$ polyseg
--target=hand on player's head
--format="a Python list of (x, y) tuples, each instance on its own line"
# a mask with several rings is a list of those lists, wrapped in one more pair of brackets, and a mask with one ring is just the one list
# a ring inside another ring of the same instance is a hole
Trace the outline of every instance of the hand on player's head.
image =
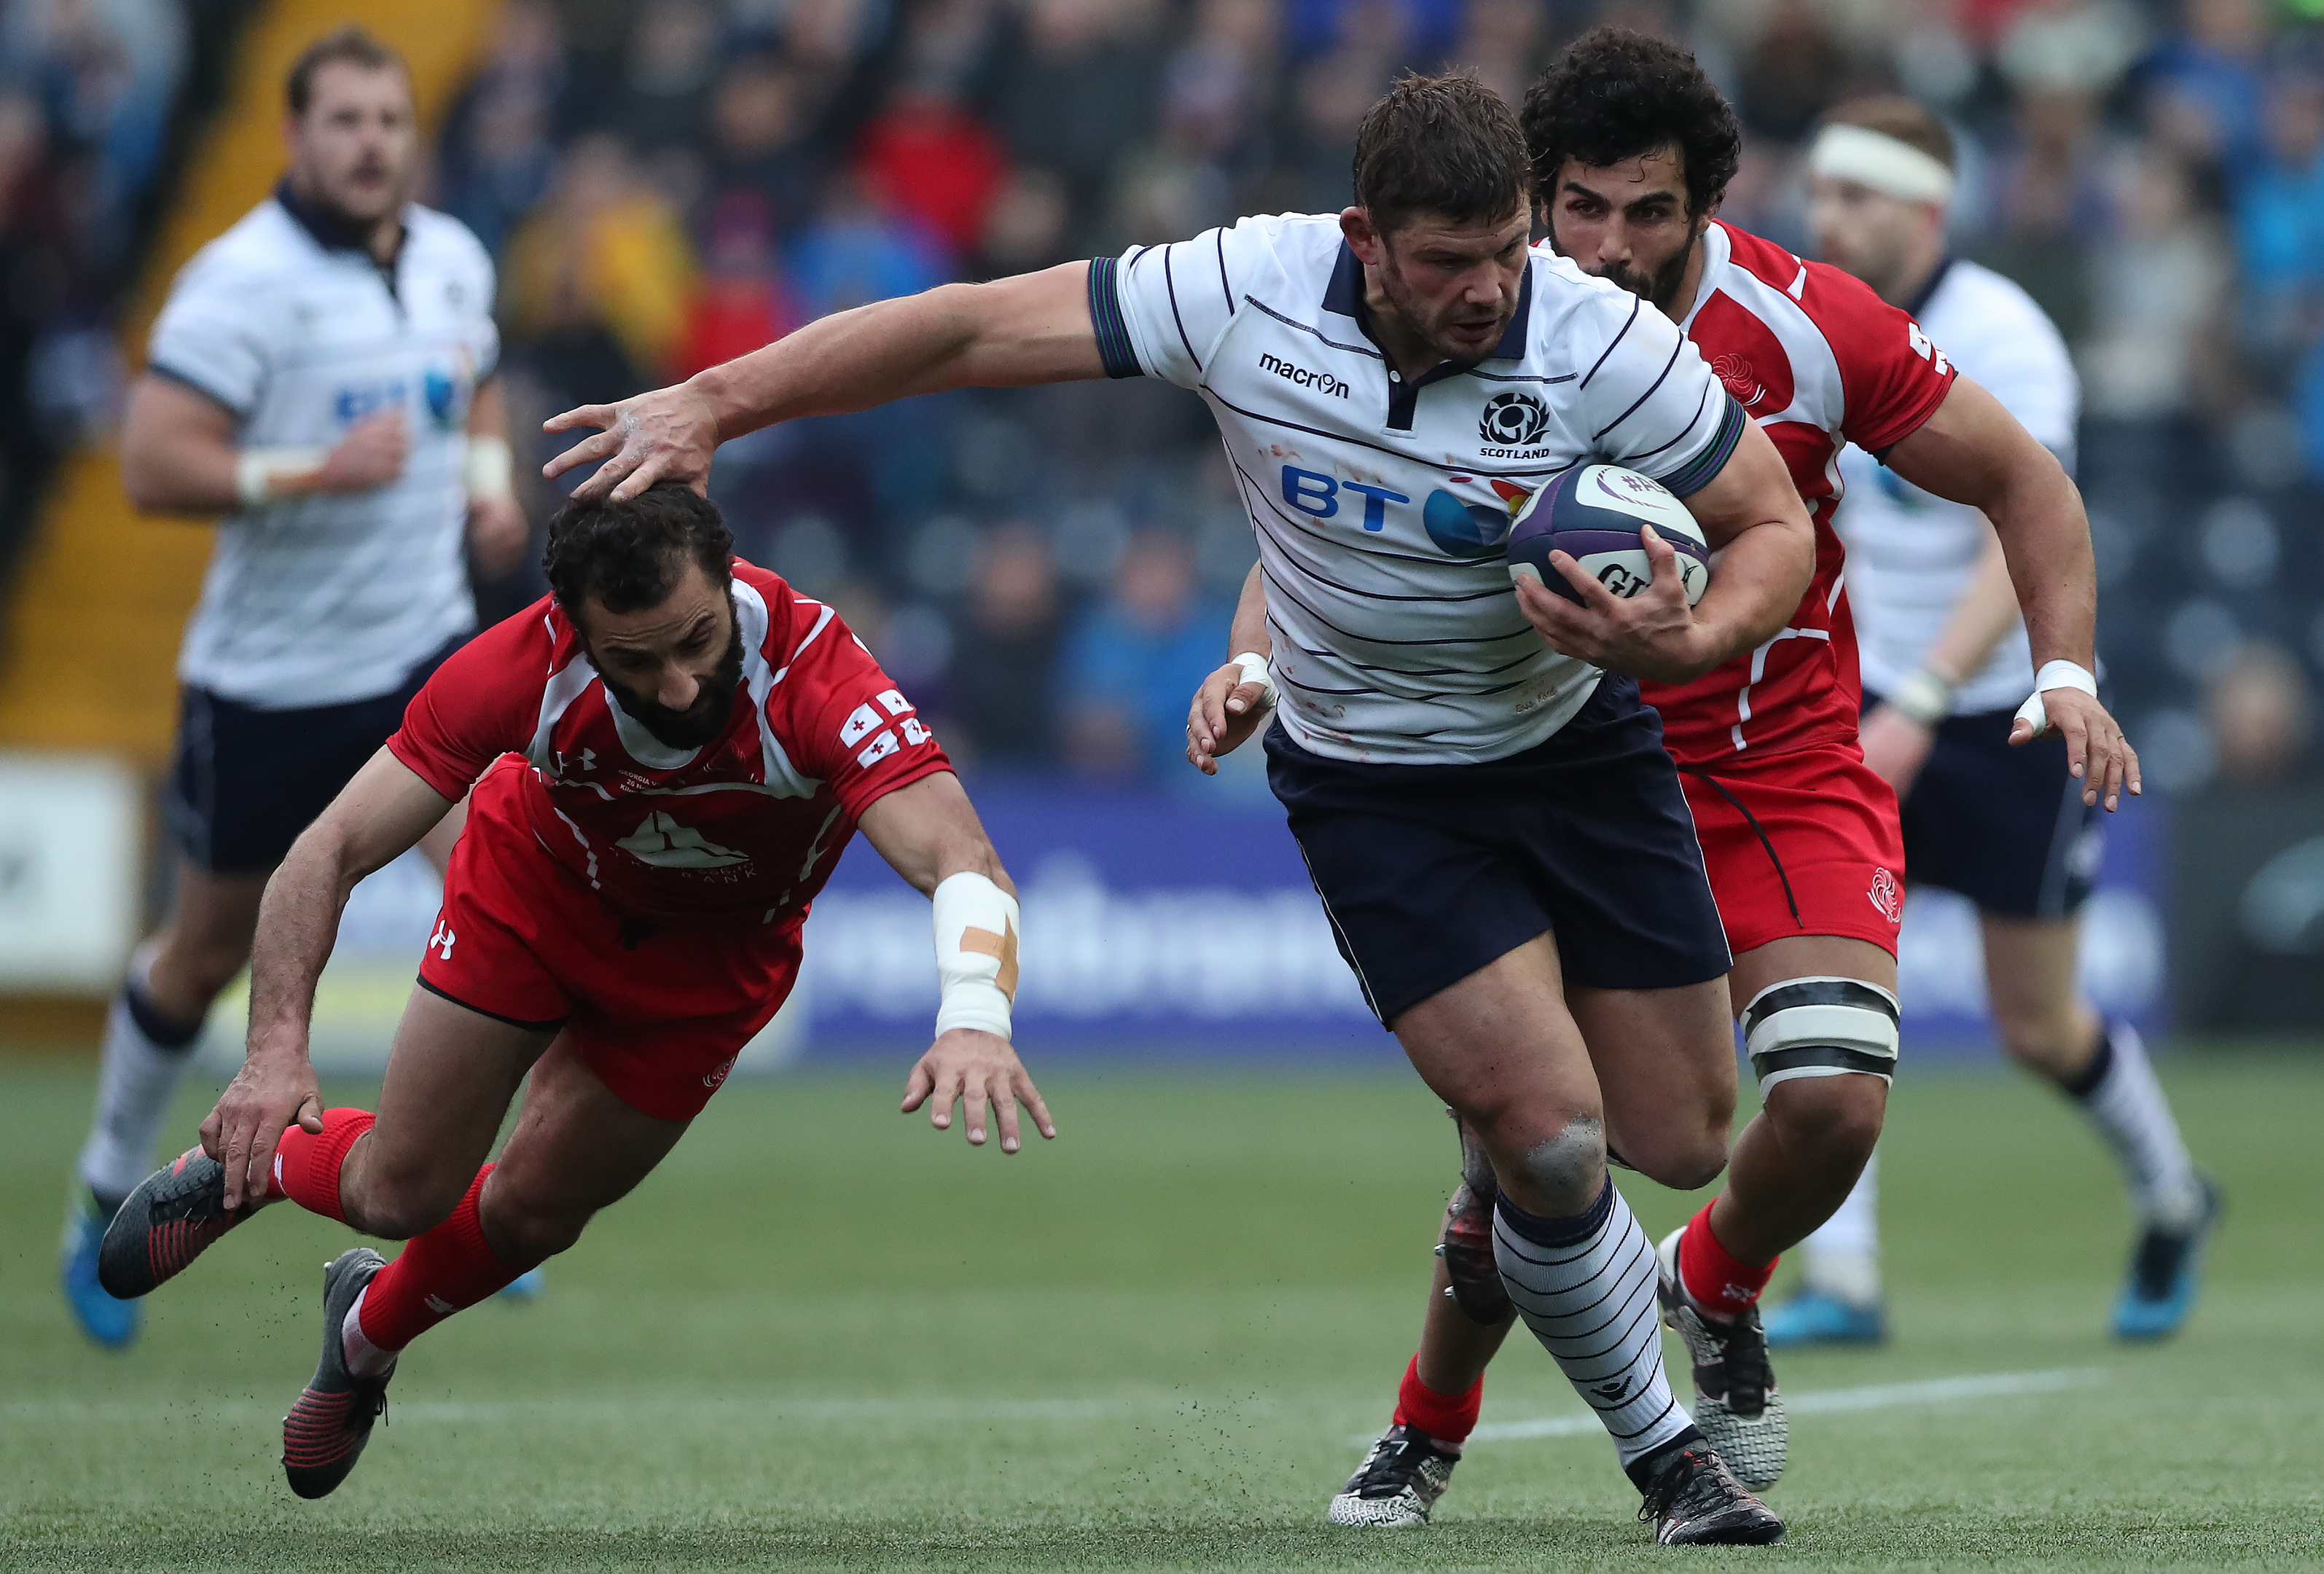
[(955, 1103), (963, 1106), (964, 1133), (971, 1146), (982, 1146), (987, 1138), (989, 1104), (997, 1119), (1002, 1152), (1014, 1155), (1021, 1146), (1018, 1106), (1021, 1103), (1045, 1139), (1055, 1139), (1057, 1128), (1034, 1083), (1007, 1039), (974, 1029), (958, 1028), (945, 1033), (910, 1072), (899, 1110), (908, 1114), (927, 1104), (931, 1127), (940, 1131), (950, 1128)]
[(601, 429), (552, 458), (542, 468), (544, 478), (553, 480), (584, 465), (597, 465), (596, 471), (574, 487), (572, 496), (584, 501), (632, 499), (659, 482), (675, 481), (705, 493), (713, 456), (719, 439), (717, 422), (707, 400), (688, 385), (678, 383), (612, 405), (586, 405), (544, 421), (543, 431), (554, 435), (595, 428)]

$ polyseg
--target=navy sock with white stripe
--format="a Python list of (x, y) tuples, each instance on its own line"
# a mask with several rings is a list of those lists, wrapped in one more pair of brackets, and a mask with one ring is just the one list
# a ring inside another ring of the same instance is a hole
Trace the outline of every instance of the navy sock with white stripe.
[(1515, 1206), (1504, 1192), (1497, 1202), (1494, 1238), (1497, 1265), (1514, 1303), (1535, 1335), (1606, 1426), (1626, 1467), (1692, 1430), (1692, 1419), (1672, 1393), (1664, 1367), (1654, 1248), (1609, 1178), (1596, 1202), (1581, 1215), (1554, 1219), (1534, 1216)]

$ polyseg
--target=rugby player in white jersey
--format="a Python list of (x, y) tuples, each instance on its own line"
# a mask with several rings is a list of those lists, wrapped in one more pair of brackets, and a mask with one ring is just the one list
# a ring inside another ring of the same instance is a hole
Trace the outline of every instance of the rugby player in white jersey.
[[(1737, 1082), (1723, 980), (1729, 962), (1679, 780), (1632, 674), (1684, 682), (1770, 639), (1796, 604), (1812, 573), (1812, 528), (1779, 456), (1667, 319), (1563, 259), (1531, 248), (1529, 161), (1513, 113), (1471, 78), (1406, 78), (1368, 113), (1356, 138), (1353, 207), (1336, 215), (1256, 217), (1181, 244), (842, 312), (678, 387), (557, 417), (551, 431), (602, 427), (548, 467), (601, 466), (576, 495), (631, 495), (665, 478), (703, 484), (717, 441), (765, 425), (959, 386), (1155, 374), (1201, 392), (1215, 416), (1281, 602), (1274, 673), (1287, 695), (1268, 741), (1270, 774), (1351, 966), (1427, 1084), (1470, 1123), (1499, 1178), (1498, 1263), (1537, 1336), (1604, 1422), (1662, 1542), (1770, 1542), (1782, 1523), (1736, 1481), (1673, 1395), (1661, 1362), (1654, 1251), (1607, 1174), (1606, 1131), (1616, 1128), (1631, 1164), (1671, 1185), (1701, 1186), (1723, 1166)], [(1528, 489), (1592, 454), (1642, 470), (1678, 492), (1724, 553), (1708, 594), (1691, 612), (1665, 544), (1654, 587), (1626, 603), (1598, 587), (1577, 612), (1533, 584), (1513, 593), (1500, 549), (1508, 488)], [(1544, 625), (1602, 654), (1598, 666), (1560, 652)]]
[[(1573, 41), (1527, 93), (1523, 116), (1554, 249), (1625, 288), (1676, 323), (1784, 456), (1818, 531), (1817, 573), (1787, 625), (1763, 646), (1691, 682), (1642, 684), (1681, 771), (1735, 962), (1729, 989), (1763, 1093), (1762, 1109), (1738, 1137), (1724, 1190), (1661, 1245), (1665, 1312), (1689, 1346), (1695, 1419), (1747, 1487), (1765, 1489), (1787, 1464), (1788, 1421), (1762, 1339), (1757, 1301), (1778, 1258), (1839, 1208), (1873, 1151), (1897, 1053), (1895, 959), (1904, 861), (1895, 795), (1861, 757), (1854, 638), (1831, 516), (1840, 498), (1834, 461), (1847, 443), (1858, 442), (1924, 484), (1983, 502), (2006, 527), (2039, 639), (2052, 656), (2089, 660), (2095, 575), (2080, 502), (2057, 462), (1978, 385), (1960, 377), (1911, 318), (1837, 269), (1811, 263), (1713, 216), (1740, 155), (1740, 126), (1719, 91), (1683, 48), (1618, 28), (1599, 28)], [(1389, 1426), (1326, 1512), (1333, 1523), (1380, 1528), (1425, 1523), (1477, 1420), (1484, 1371), (1516, 1317), (1488, 1255), (1494, 1177), (1463, 1132), (1463, 1182), (1449, 1206), (1420, 1347), (1406, 1370)], [(2071, 789), (2113, 805), (2136, 764), (2096, 697), (2075, 691), (2054, 705), (2089, 769)], [(1230, 695), (1249, 707), (1264, 697), (1231, 662), (1205, 682), (1193, 718), (1196, 739), (1231, 748), (1251, 723), (1250, 708), (1227, 726)], [(1279, 591), (1253, 576), (1229, 649), (1266, 649)], [(1629, 1134), (1617, 1120), (1609, 1136), (1627, 1155)]]
[[(1856, 612), (1867, 711), (1861, 732), (1867, 762), (1901, 795), (1907, 866), (1914, 882), (1957, 891), (1978, 905), (1993, 1022), (2009, 1056), (2068, 1094), (2118, 1157), (2140, 1228), (2111, 1323), (2117, 1338), (2154, 1339), (2175, 1331), (2193, 1306), (2203, 1249), (2219, 1211), (2217, 1185), (2195, 1168), (2134, 1026), (2106, 1022), (2075, 987), (2076, 912), (2089, 895), (2101, 850), (2096, 815), (2061, 779), (2063, 742), (2052, 738), (2012, 749), (2013, 715), (2034, 677), (2032, 654), (1997, 538), (1981, 512), (1926, 492), (1852, 446), (1840, 461), (1847, 492), (1835, 522), (1847, 542), (1849, 594)], [(2063, 341), (2039, 307), (2015, 283), (1947, 250), (1955, 152), (1944, 124), (1911, 99), (1885, 97), (1836, 108), (1810, 152), (1811, 219), (1820, 253), (1915, 317), (1948, 354), (2068, 465), (2073, 456), (2080, 385)], [(1805, 1242), (1803, 1290), (1766, 1319), (1770, 1345), (1877, 1341), (1885, 1335), (1873, 1166), (1838, 1214)]]
[[(152, 331), (146, 370), (132, 389), (121, 446), (124, 486), (142, 510), (226, 517), (180, 659), (181, 716), (164, 810), (176, 851), (172, 898), (161, 929), (138, 950), (107, 1019), (96, 1119), (78, 1164), (60, 1269), (67, 1302), (88, 1338), (116, 1348), (136, 1338), (139, 1304), (109, 1297), (97, 1281), (97, 1247), (116, 1207), (151, 1170), (162, 1125), (212, 1001), (248, 962), (262, 890), (293, 841), (397, 727), (405, 704), (440, 659), (475, 627), (467, 563), (492, 575), (512, 567), (528, 533), (511, 485), (505, 410), (494, 377), (493, 268), (481, 244), (458, 222), (408, 200), (418, 157), (410, 85), (401, 59), (367, 33), (347, 27), (317, 41), (288, 71), (283, 130), (289, 166), (277, 190), (185, 266)], [(457, 824), (432, 849), (440, 869)]]

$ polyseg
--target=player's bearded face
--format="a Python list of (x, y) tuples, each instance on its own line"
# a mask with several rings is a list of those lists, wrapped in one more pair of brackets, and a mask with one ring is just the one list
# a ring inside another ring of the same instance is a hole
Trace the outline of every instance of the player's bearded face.
[(1545, 198), (1552, 246), (1591, 275), (1605, 278), (1670, 314), (1678, 299), (1697, 242), (1709, 219), (1689, 215), (1682, 158), (1674, 147), (1604, 167), (1588, 166), (1569, 158), (1560, 172), (1557, 188)]
[(414, 163), (415, 136), (410, 84), (400, 68), (374, 69), (350, 62), (331, 62), (314, 73), (307, 112), (290, 122), (293, 184), (304, 200), (350, 228), (364, 229), (401, 210)]
[(697, 687), (692, 703), (680, 709), (662, 703), (650, 692), (623, 680), (621, 675), (631, 665), (617, 658), (600, 658), (594, 649), (590, 654), (603, 681), (624, 712), (666, 747), (680, 750), (699, 749), (716, 740), (728, 725), (742, 677), (743, 649), (739, 619), (733, 616), (730, 599), (727, 619), (728, 642), (713, 669), (695, 675)]
[(1425, 216), (1382, 239), (1383, 261), (1374, 272), (1381, 292), (1403, 323), (1443, 359), (1472, 364), (1489, 356), (1514, 318), (1521, 297), (1529, 225), (1523, 223), (1455, 226)]

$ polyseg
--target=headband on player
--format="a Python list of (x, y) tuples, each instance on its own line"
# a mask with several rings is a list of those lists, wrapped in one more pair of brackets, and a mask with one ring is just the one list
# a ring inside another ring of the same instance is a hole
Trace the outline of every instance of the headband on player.
[(1955, 177), (1940, 161), (1902, 141), (1868, 128), (1844, 124), (1826, 126), (1810, 151), (1810, 174), (1854, 182), (1904, 201), (1943, 205), (1950, 202), (1955, 192)]

